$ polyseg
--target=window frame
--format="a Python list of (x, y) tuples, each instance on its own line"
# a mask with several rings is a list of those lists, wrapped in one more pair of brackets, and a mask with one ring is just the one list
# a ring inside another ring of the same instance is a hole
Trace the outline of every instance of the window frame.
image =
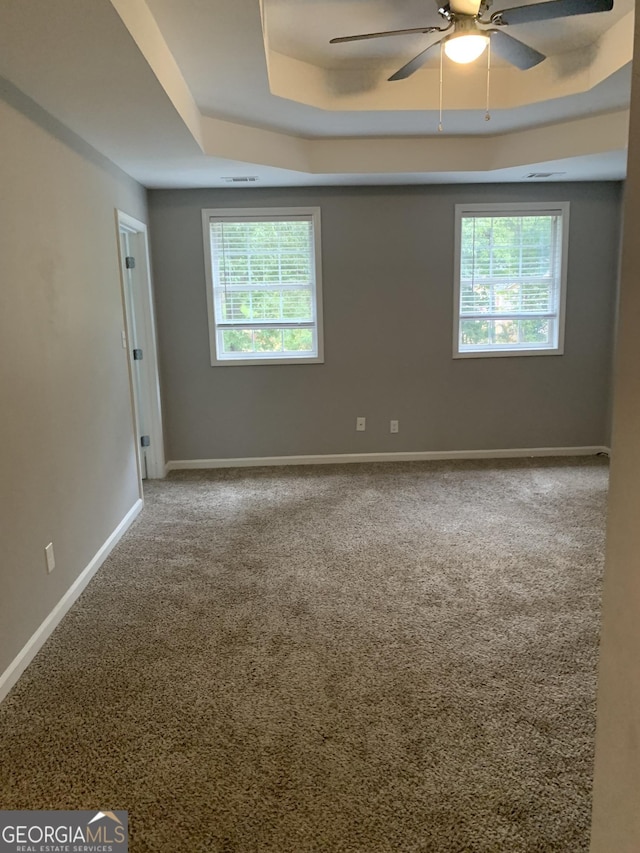
[[(539, 356), (564, 355), (564, 350), (569, 238), (569, 224), (570, 202), (523, 202), (519, 203), (455, 204), (454, 292), (453, 333), (453, 359), (500, 357)], [(461, 319), (460, 308), (461, 283), (462, 220), (467, 212), (477, 216), (485, 212), (488, 216), (506, 215), (510, 216), (546, 213), (550, 215), (560, 215), (561, 222), (559, 291), (557, 321), (558, 328), (557, 347), (510, 348), (506, 344), (504, 349), (496, 349), (460, 350), (460, 323)]]
[[(324, 363), (321, 245), (321, 226), (320, 207), (283, 207), (237, 208), (202, 208), (203, 242), (211, 366), (217, 367), (319, 364)], [(210, 226), (210, 218), (216, 218), (233, 220), (239, 218), (268, 220), (272, 218), (288, 217), (309, 217), (312, 223), (313, 235), (313, 264), (315, 275), (313, 294), (313, 302), (317, 348), (317, 355), (312, 356), (304, 355), (297, 357), (290, 354), (284, 357), (268, 356), (257, 358), (253, 352), (246, 358), (223, 359), (218, 357), (217, 342), (218, 323), (216, 317)]]

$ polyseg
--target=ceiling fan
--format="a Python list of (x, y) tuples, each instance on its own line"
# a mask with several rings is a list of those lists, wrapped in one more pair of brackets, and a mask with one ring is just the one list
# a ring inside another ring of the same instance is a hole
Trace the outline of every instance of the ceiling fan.
[(428, 26), (334, 38), (330, 40), (331, 44), (400, 35), (441, 33), (446, 35), (434, 41), (390, 77), (389, 82), (407, 78), (423, 65), (432, 49), (441, 43), (448, 57), (457, 63), (468, 63), (476, 59), (483, 53), (491, 38), (491, 49), (500, 57), (521, 70), (526, 70), (535, 66), (545, 59), (545, 55), (505, 32), (504, 27), (593, 13), (611, 11), (614, 0), (551, 0), (489, 13), (492, 0), (451, 0), (437, 10), (446, 23), (445, 27)]

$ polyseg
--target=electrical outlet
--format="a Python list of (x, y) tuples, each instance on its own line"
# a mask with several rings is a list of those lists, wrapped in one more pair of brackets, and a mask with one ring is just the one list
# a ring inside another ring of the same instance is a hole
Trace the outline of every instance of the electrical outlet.
[(398, 433), (399, 431), (399, 421), (397, 420), (391, 420), (390, 423), (390, 432), (393, 433)]
[(356, 422), (356, 431), (365, 431), (366, 429), (366, 418), (364, 417), (357, 417)]
[(49, 543), (45, 548), (45, 552), (47, 573), (51, 573), (55, 567), (55, 559), (53, 547), (53, 543)]

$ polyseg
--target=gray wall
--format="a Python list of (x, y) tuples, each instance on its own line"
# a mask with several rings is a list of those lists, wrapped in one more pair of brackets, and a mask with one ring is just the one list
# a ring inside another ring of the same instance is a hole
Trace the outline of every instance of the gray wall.
[[(516, 448), (607, 444), (612, 331), (618, 263), (621, 183), (557, 184), (547, 185), (492, 185), (366, 188), (159, 190), (148, 193), (168, 455), (169, 460), (353, 452)], [(321, 365), (210, 367), (201, 220), (202, 207), (320, 205), (322, 214), (325, 363)], [(570, 248), (565, 355), (457, 360), (452, 359), (454, 204), (459, 203), (531, 201), (570, 201)], [(367, 416), (367, 432), (355, 433), (355, 416)], [(400, 419), (400, 434), (389, 435), (389, 419)]]
[[(146, 217), (145, 191), (9, 84), (0, 79), (0, 125), (3, 131), (0, 163), (0, 467), (0, 676), (139, 498), (127, 357), (120, 340), (123, 318), (114, 208), (119, 207), (142, 219)], [(44, 548), (53, 540), (57, 564), (53, 573), (46, 574)]]

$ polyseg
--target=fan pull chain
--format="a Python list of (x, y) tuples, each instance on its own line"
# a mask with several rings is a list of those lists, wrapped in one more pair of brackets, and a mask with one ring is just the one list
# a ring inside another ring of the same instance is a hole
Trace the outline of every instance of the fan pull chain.
[(440, 43), (440, 58), (439, 81), (439, 116), (438, 133), (443, 131), (442, 117), (443, 109), (443, 40)]
[(491, 40), (489, 37), (489, 41), (487, 47), (487, 75), (486, 98), (486, 104), (485, 121), (489, 121), (491, 119), (490, 110), (490, 81), (491, 59)]

